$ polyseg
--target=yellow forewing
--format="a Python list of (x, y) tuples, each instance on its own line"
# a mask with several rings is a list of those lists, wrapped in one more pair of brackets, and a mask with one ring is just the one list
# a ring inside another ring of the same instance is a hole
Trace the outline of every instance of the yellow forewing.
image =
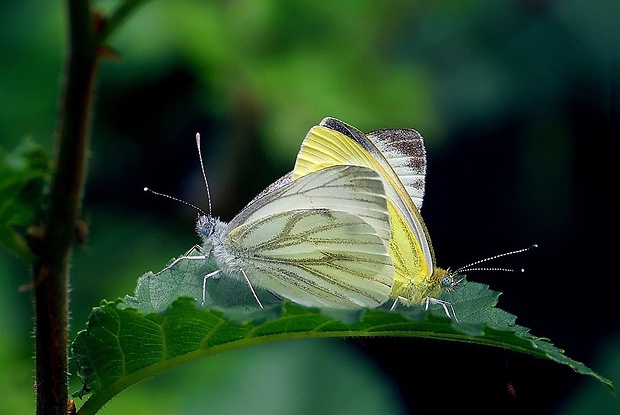
[[(445, 271), (435, 268), (434, 256), (426, 228), (411, 195), (419, 196), (419, 207), (424, 191), (423, 187), (425, 168), (425, 161), (417, 161), (416, 157), (424, 159), (424, 149), (420, 149), (421, 141), (413, 147), (402, 147), (407, 144), (391, 142), (401, 130), (381, 130), (370, 133), (372, 140), (354, 128), (334, 119), (326, 119), (321, 124), (326, 123), (330, 128), (321, 125), (312, 128), (302, 144), (293, 173), (295, 179), (333, 165), (355, 165), (368, 167), (376, 171), (384, 182), (387, 197), (391, 231), (390, 242), (390, 254), (395, 267), (394, 283), (390, 297), (418, 304), (427, 297), (436, 297), (441, 292), (440, 279)], [(408, 186), (402, 183), (399, 173), (407, 176)], [(348, 135), (335, 130), (345, 131)]]
[(335, 165), (352, 165), (363, 166), (375, 170), (386, 183), (386, 191), (391, 199), (402, 200), (403, 204), (413, 203), (402, 183), (387, 161), (375, 158), (366, 150), (350, 138), (334, 130), (321, 126), (315, 126), (310, 130), (301, 146), (293, 173), (295, 179), (323, 168)]

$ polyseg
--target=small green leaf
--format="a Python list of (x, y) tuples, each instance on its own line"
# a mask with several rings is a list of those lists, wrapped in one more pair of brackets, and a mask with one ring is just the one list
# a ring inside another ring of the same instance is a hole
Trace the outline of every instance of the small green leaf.
[[(149, 272), (138, 278), (134, 296), (126, 296), (124, 300), (127, 306), (139, 308), (144, 312), (157, 312), (164, 311), (178, 298), (184, 296), (191, 297), (202, 303), (203, 299), (203, 283), (204, 285), (204, 303), (211, 307), (251, 309), (256, 308), (257, 304), (247, 284), (229, 276), (223, 275), (217, 278), (210, 278), (205, 282), (205, 276), (218, 269), (213, 260), (186, 260), (181, 260), (170, 269), (165, 269), (155, 274)], [(281, 303), (279, 299), (269, 292), (258, 287), (253, 287), (264, 305)], [(197, 255), (197, 252), (190, 251), (187, 255)]]
[(15, 149), (9, 153), (4, 153), (0, 148), (0, 243), (4, 244), (9, 250), (25, 261), (31, 262), (34, 256), (27, 243), (25, 236), (27, 229), (39, 215), (42, 205), (44, 188), (49, 178), (49, 157), (43, 148), (30, 140), (25, 140)]
[[(459, 323), (447, 317), (441, 308), (428, 311), (413, 307), (389, 311), (389, 303), (382, 309), (342, 310), (307, 308), (285, 301), (258, 308), (246, 284), (228, 277), (207, 281), (207, 301), (224, 301), (227, 293), (236, 292), (236, 306), (200, 308), (197, 301), (186, 297), (177, 298), (178, 294), (201, 298), (203, 276), (214, 268), (211, 262), (195, 260), (182, 260), (171, 269), (156, 274), (149, 273), (140, 278), (135, 296), (114, 303), (104, 302), (92, 312), (86, 330), (80, 331), (72, 345), (73, 358), (84, 387), (78, 394), (93, 393), (79, 412), (92, 413), (128, 386), (174, 366), (225, 351), (275, 341), (305, 338), (341, 337), (415, 337), (456, 341), (499, 347), (555, 361), (570, 367), (579, 373), (594, 377), (614, 392), (613, 383), (584, 365), (565, 356), (563, 352), (544, 339), (531, 335), (528, 329), (515, 324), (516, 317), (496, 307), (499, 294), (483, 284), (468, 282), (444, 299), (451, 301), (459, 318)], [(176, 287), (173, 282), (165, 283), (165, 279), (172, 276), (187, 287)], [(142, 308), (129, 308), (128, 304)]]

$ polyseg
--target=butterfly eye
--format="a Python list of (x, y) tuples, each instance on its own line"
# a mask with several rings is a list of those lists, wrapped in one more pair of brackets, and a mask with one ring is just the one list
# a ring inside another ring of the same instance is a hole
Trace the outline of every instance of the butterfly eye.
[(215, 224), (213, 218), (207, 215), (200, 215), (196, 223), (196, 230), (199, 236), (207, 238), (214, 232)]
[(451, 287), (453, 284), (453, 279), (451, 274), (447, 274), (442, 278), (441, 282), (441, 286), (445, 288), (446, 287)]

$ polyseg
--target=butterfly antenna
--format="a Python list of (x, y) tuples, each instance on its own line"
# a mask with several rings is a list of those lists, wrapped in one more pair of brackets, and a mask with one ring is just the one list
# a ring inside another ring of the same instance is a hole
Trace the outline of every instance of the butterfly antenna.
[(196, 132), (196, 141), (201, 169), (205, 185), (206, 192), (208, 201), (208, 206), (209, 216), (212, 212), (212, 207), (210, 194), (209, 187), (204, 166), (200, 142), (200, 134)]
[(462, 272), (473, 271), (494, 271), (517, 272), (524, 272), (524, 269), (495, 268), (479, 267), (474, 267), (475, 265), (507, 256), (522, 253), (538, 247), (536, 243), (528, 247), (512, 251), (496, 255), (483, 259), (474, 262), (460, 268), (454, 271), (455, 275)]
[(147, 187), (144, 187), (143, 191), (151, 193), (155, 195), (164, 197), (184, 204), (193, 208), (199, 212), (203, 215), (207, 216), (207, 215), (202, 209), (195, 205), (181, 199), (165, 194), (157, 192)]

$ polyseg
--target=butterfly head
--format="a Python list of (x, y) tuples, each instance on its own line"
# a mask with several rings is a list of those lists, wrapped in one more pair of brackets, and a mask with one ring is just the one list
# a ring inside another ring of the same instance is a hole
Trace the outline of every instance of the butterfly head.
[(196, 224), (196, 231), (200, 237), (204, 240), (210, 238), (213, 234), (215, 230), (218, 220), (210, 215), (202, 214), (198, 216)]
[(444, 276), (440, 280), (440, 285), (442, 289), (448, 291), (446, 292), (451, 292), (455, 290), (461, 283), (464, 279), (458, 272), (454, 272), (449, 270), (447, 270)]

